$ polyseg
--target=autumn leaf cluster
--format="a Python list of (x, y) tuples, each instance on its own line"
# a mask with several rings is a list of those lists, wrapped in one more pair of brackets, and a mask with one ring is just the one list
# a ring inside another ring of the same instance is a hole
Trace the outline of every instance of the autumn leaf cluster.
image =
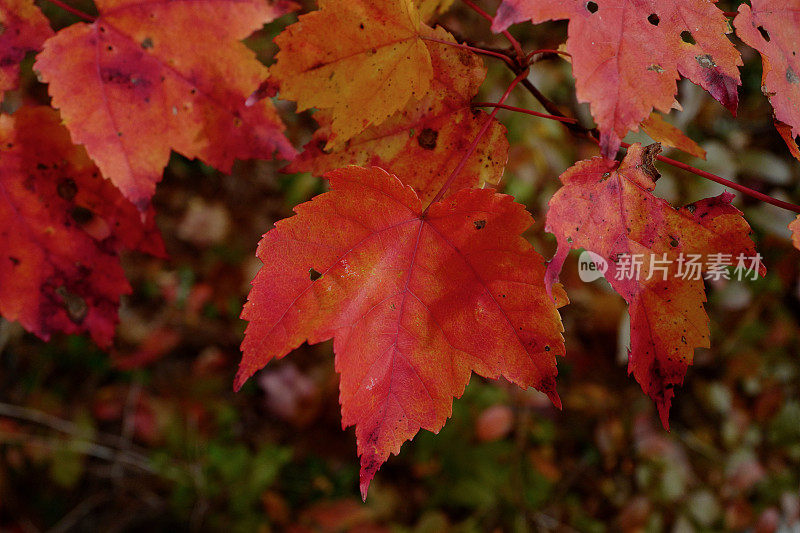
[[(290, 1), (96, 0), (98, 15), (55, 32), (31, 0), (0, 0), (0, 91), (14, 89), (25, 53), (36, 53), (34, 69), (51, 97), (52, 107), (26, 105), (0, 120), (0, 314), (45, 339), (55, 332), (87, 332), (101, 346), (111, 345), (121, 295), (131, 292), (118, 258), (125, 249), (165, 255), (150, 203), (172, 150), (228, 173), (236, 159), (279, 159), (289, 162), (285, 170), (327, 177), (331, 190), (295, 208), (296, 214), (266, 231), (256, 253), (263, 263), (241, 316), (248, 321), (236, 389), (271, 360), (283, 357), (302, 344), (334, 339), (343, 425), (356, 427), (363, 497), (378, 468), (421, 429), (439, 432), (473, 373), (538, 389), (561, 407), (556, 389), (557, 359), (566, 353), (559, 309), (569, 301), (557, 278), (570, 249), (587, 249), (609, 265), (604, 277), (628, 304), (631, 323), (629, 371), (656, 404), (666, 427), (675, 387), (681, 385), (696, 348), (710, 346), (704, 281), (681, 279), (673, 270), (662, 280), (648, 275), (656, 266), (647, 261), (639, 278), (624, 280), (617, 276), (622, 256), (637, 254), (673, 261), (683, 254), (726, 256), (725, 264), (734, 268), (737, 257), (757, 257), (749, 226), (727, 193), (677, 209), (654, 195), (660, 146), (625, 145), (626, 133), (641, 128), (660, 141), (702, 158), (704, 151), (660, 116), (676, 106), (677, 82), (683, 76), (701, 87), (730, 112), (736, 114), (742, 58), (729, 36), (733, 32), (763, 57), (763, 90), (773, 107), (776, 126), (795, 157), (800, 129), (800, 2), (755, 0), (728, 14), (708, 0), (635, 2), (631, 0), (504, 0), (494, 18), (472, 4), (500, 34), (513, 24), (568, 20), (568, 38), (559, 53), (571, 62), (579, 101), (588, 103), (597, 128), (582, 127), (553, 109), (554, 117), (599, 145), (600, 156), (576, 163), (561, 176), (562, 188), (550, 199), (546, 227), (558, 240), (558, 251), (549, 263), (521, 235), (533, 222), (523, 206), (492, 188), (501, 181), (509, 150), (505, 129), (495, 116), (472, 105), (488, 71), (479, 52), (500, 57), (515, 77), (499, 104), (518, 86), (525, 86), (534, 55), (517, 47), (504, 54), (464, 45), (434, 21), (453, 2), (438, 0), (319, 0), (317, 10), (302, 14), (274, 40), (279, 49), (269, 69), (241, 41), (264, 24), (299, 8)], [(318, 129), (299, 152), (288, 140), (273, 98), (295, 102), (297, 111), (312, 110)]]

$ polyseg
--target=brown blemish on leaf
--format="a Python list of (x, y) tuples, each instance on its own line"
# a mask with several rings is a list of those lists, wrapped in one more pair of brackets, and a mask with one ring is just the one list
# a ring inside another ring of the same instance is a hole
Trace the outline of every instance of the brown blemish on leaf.
[(149, 37), (147, 37), (142, 41), (141, 46), (144, 49), (152, 49), (154, 45), (153, 40)]
[(648, 72), (649, 71), (653, 71), (660, 74), (664, 72), (665, 70), (664, 68), (657, 64), (652, 64), (647, 67)]
[(701, 67), (706, 68), (713, 68), (717, 66), (713, 58), (709, 53), (704, 55), (699, 55), (695, 57), (696, 60)]
[(788, 82), (792, 84), (796, 84), (800, 83), (800, 78), (797, 73), (795, 73), (793, 69), (790, 67), (788, 67), (786, 73), (786, 78)]
[(57, 190), (58, 195), (65, 200), (70, 201), (74, 198), (77, 193), (77, 186), (74, 180), (70, 178), (65, 178), (58, 183)]
[(473, 223), (476, 230), (480, 230), (484, 228), (486, 224), (486, 220), (477, 220), (473, 222)]
[(424, 149), (429, 150), (433, 150), (436, 148), (438, 136), (438, 131), (434, 130), (430, 128), (426, 128), (421, 131), (418, 137), (418, 144)]

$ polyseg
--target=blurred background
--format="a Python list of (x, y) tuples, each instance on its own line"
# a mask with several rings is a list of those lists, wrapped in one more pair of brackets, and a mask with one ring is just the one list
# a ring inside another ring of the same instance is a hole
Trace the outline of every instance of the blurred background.
[[(239, 162), (231, 176), (175, 155), (153, 200), (170, 259), (128, 255), (124, 264), (135, 293), (123, 301), (114, 349), (105, 354), (84, 337), (58, 335), (48, 344), (0, 319), (0, 529), (4, 531), (385, 531), (399, 532), (480, 531), (800, 531), (800, 252), (792, 248), (787, 228), (792, 214), (738, 195), (735, 204), (744, 211), (768, 270), (765, 279), (715, 283), (707, 287), (713, 349), (697, 351), (683, 388), (676, 390), (669, 433), (662, 429), (653, 405), (626, 371), (627, 307), (605, 282), (581, 283), (572, 255), (562, 276), (572, 303), (563, 309), (568, 355), (559, 362), (559, 391), (565, 407), (558, 412), (542, 394), (474, 376), (463, 397), (454, 402), (453, 416), (438, 436), (423, 431), (377, 473), (366, 504), (360, 503), (354, 431), (342, 431), (331, 343), (303, 347), (257, 374), (237, 395), (231, 389), (245, 323), (237, 318), (260, 262), (253, 256), (260, 236), (299, 203), (326, 189), (319, 177), (281, 174), (279, 163)], [(770, 106), (761, 92), (761, 58), (734, 37), (745, 59), (739, 116), (734, 118), (702, 90), (687, 82), (679, 84), (682, 109), (665, 117), (708, 150), (707, 162), (666, 149), (665, 154), (780, 198), (800, 204), (800, 168), (773, 127)], [(525, 235), (546, 258), (555, 252), (555, 239), (543, 230), (547, 201), (559, 186), (558, 175), (576, 161), (597, 155), (596, 146), (573, 138), (556, 122), (500, 111), (512, 148), (501, 188), (529, 208), (537, 222)], [(587, 107), (576, 102), (569, 63), (557, 58), (540, 61), (532, 68), (531, 81), (568, 114), (591, 126)], [(656, 193), (678, 206), (724, 191), (723, 187), (664, 165)], [(437, 20), (458, 37), (485, 46), (507, 46), (459, 1)], [(566, 37), (565, 22), (511, 28), (528, 50), (557, 47)], [(34, 78), (27, 58), (22, 89), (6, 94), (2, 110), (11, 112), (24, 102), (48, 103), (47, 89)], [(309, 113), (295, 115), (292, 103), (277, 101), (297, 148), (308, 140), (315, 125)], [(276, 51), (271, 39), (297, 16), (291, 15), (270, 24), (247, 40), (267, 65)], [(489, 76), (479, 100), (497, 100), (513, 76), (489, 57)], [(77, 20), (42, 2), (56, 30)], [(508, 104), (542, 110), (528, 93), (518, 89)], [(720, 8), (733, 12), (739, 2), (720, 2)], [(652, 142), (637, 132), (626, 141)], [(493, 13), (497, 0), (480, 4)], [(93, 13), (90, 2), (73, 4)]]

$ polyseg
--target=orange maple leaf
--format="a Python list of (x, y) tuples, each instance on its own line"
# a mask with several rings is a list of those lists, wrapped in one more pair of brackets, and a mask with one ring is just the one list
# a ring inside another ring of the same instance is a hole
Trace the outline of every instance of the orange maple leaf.
[(49, 85), (54, 107), (59, 108), (75, 142), (83, 144), (106, 178), (118, 186), (125, 196), (142, 209), (147, 206), (172, 149), (227, 172), (235, 159), (271, 158), (275, 152), (288, 160), (296, 153), (283, 135), (283, 125), (270, 101), (260, 101), (248, 107), (245, 100), (269, 74), (267, 70), (240, 40), (294, 6), (290, 2), (254, 0), (161, 1), (157, 0), (97, 0), (100, 15), (93, 24), (79, 23), (65, 28), (47, 41), (34, 66)]
[[(314, 115), (321, 125), (303, 151), (286, 169), (290, 172), (310, 171), (320, 176), (328, 171), (350, 165), (369, 165), (384, 168), (400, 178), (403, 183), (413, 187), (423, 202), (427, 203), (436, 195), (446, 178), (454, 171), (470, 144), (488, 119), (488, 115), (470, 108), (470, 99), (474, 96), (485, 79), (486, 69), (480, 57), (469, 51), (430, 41), (429, 46), (434, 74), (429, 92), (420, 100), (412, 100), (407, 106), (380, 125), (371, 127), (353, 138), (345, 145), (326, 152), (324, 148), (331, 133), (330, 114), (322, 111)], [(505, 135), (505, 128), (493, 118), (491, 126), (448, 189), (449, 194), (464, 188), (478, 187), (486, 183), (494, 185), (500, 181), (508, 156), (508, 142)], [(441, 28), (437, 28), (434, 34), (437, 39), (455, 42), (451, 36)]]
[(13, 115), (0, 115), (0, 260), (0, 313), (9, 320), (17, 320), (28, 330), (46, 340), (56, 331), (71, 333), (89, 332), (98, 345), (108, 348), (113, 338), (120, 295), (132, 292), (120, 264), (119, 253), (122, 249), (137, 250), (159, 256), (165, 255), (160, 235), (153, 222), (153, 210), (147, 213), (147, 223), (143, 225), (140, 213), (114, 186), (104, 179), (81, 147), (73, 145), (56, 112), (48, 107), (23, 107)]
[(419, 13), (410, 0), (388, 0), (381, 2), (366, 0), (320, 0), (320, 10), (300, 16), (298, 22), (287, 27), (274, 41), (281, 49), (276, 55), (276, 63), (270, 68), (271, 76), (280, 87), (280, 98), (297, 101), (298, 111), (314, 108), (330, 110), (331, 132), (327, 144), (328, 148), (340, 145), (369, 126), (379, 124), (404, 107), (411, 98), (422, 98), (428, 90), (433, 73), (428, 49), (421, 37), (434, 30), (422, 23)]
[(645, 391), (656, 403), (664, 426), (668, 428), (668, 417), (675, 386), (682, 383), (696, 347), (709, 347), (709, 324), (703, 305), (706, 300), (702, 275), (712, 264), (739, 266), (740, 253), (747, 268), (757, 256), (753, 242), (749, 237), (750, 228), (740, 212), (729, 204), (733, 196), (727, 193), (677, 209), (652, 194), (658, 174), (653, 165), (653, 158), (661, 148), (656, 144), (646, 148), (635, 143), (621, 164), (598, 157), (577, 163), (561, 176), (563, 186), (550, 200), (546, 229), (557, 236), (558, 250), (547, 271), (548, 284), (556, 279), (569, 250), (582, 248), (595, 254), (594, 259), (600, 270), (606, 264), (605, 278), (628, 303), (631, 326), (631, 339), (628, 368)]
[[(348, 167), (328, 173), (331, 191), (297, 207), (295, 216), (280, 222), (261, 239), (257, 254), (263, 262), (241, 316), (249, 321), (242, 347), (244, 355), (235, 382), (236, 389), (272, 359), (281, 358), (304, 342), (317, 343), (334, 337), (337, 371), (341, 374), (340, 393), (343, 426), (355, 425), (361, 468), (361, 488), (364, 498), (371, 479), (386, 459), (422, 428), (437, 433), (451, 413), (453, 397), (461, 395), (473, 371), (490, 378), (503, 376), (522, 387), (536, 386), (560, 406), (555, 387), (556, 356), (564, 354), (561, 320), (554, 302), (544, 290), (544, 260), (520, 234), (533, 222), (527, 212), (509, 196), (486, 189), (465, 189), (427, 209), (413, 190), (379, 168)], [(556, 286), (557, 301), (565, 302), (562, 290)]]
[(569, 19), (567, 50), (571, 55), (578, 99), (590, 103), (592, 113), (601, 133), (601, 145), (603, 156), (614, 158), (624, 136), (646, 118), (654, 108), (667, 113), (671, 107), (677, 90), (676, 81), (680, 74), (701, 86), (734, 114), (738, 105), (739, 65), (743, 64), (740, 55), (726, 36), (730, 31), (725, 15), (710, 0), (655, 0), (646, 4), (635, 0), (597, 0), (593, 2), (582, 0), (503, 0), (492, 29), (499, 32), (513, 23), (528, 20), (538, 23), (548, 20)]

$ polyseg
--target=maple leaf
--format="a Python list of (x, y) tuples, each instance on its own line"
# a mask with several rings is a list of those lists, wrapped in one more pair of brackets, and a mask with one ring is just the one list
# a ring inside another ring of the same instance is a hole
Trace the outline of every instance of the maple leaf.
[(433, 30), (422, 23), (418, 12), (410, 0), (388, 0), (381, 2), (366, 0), (319, 0), (320, 10), (300, 16), (298, 22), (287, 27), (274, 41), (280, 48), (270, 72), (279, 86), (281, 98), (296, 101), (300, 112), (313, 107), (331, 111), (331, 134), (328, 140), (328, 148), (341, 144), (371, 125), (379, 124), (406, 105), (411, 97), (420, 98), (427, 92), (433, 74), (429, 52), (421, 36)]
[(740, 5), (738, 14), (734, 21), (737, 34), (744, 42), (761, 53), (763, 65), (762, 90), (769, 98), (777, 120), (791, 127), (791, 138), (800, 135), (800, 37), (797, 32), (800, 27), (800, 0), (752, 0), (751, 7), (745, 4)]
[(706, 151), (679, 129), (665, 120), (661, 114), (653, 112), (640, 126), (643, 131), (655, 141), (672, 147), (699, 158), (706, 159)]
[[(330, 133), (330, 113), (317, 112), (314, 116), (322, 125), (300, 155), (286, 169), (290, 172), (308, 171), (317, 175), (349, 165), (380, 166), (398, 176), (404, 184), (412, 186), (424, 203), (431, 201), (443, 184), (443, 180), (452, 173), (488, 118), (487, 114), (470, 108), (470, 100), (477, 92), (485, 78), (486, 70), (481, 59), (475, 53), (432, 41), (429, 46), (434, 74), (429, 91), (421, 100), (413, 100), (403, 109), (378, 126), (373, 126), (351, 139), (343, 146), (329, 152), (323, 151)], [(505, 135), (505, 128), (493, 118), (491, 126), (447, 191), (453, 193), (463, 188), (478, 187), (486, 183), (496, 185), (501, 178), (508, 156), (508, 142)], [(433, 34), (439, 39), (454, 42), (451, 36), (440, 27)]]
[(0, 0), (0, 93), (17, 88), (20, 63), (28, 52), (38, 51), (46, 39), (52, 36), (53, 32), (48, 21), (31, 0)]
[(49, 107), (23, 107), (13, 115), (0, 115), (0, 256), (0, 313), (9, 320), (18, 320), (26, 329), (47, 340), (53, 332), (78, 333), (87, 331), (98, 345), (108, 348), (113, 338), (120, 295), (132, 292), (120, 264), (119, 253), (123, 248), (164, 256), (163, 243), (149, 211), (147, 224), (142, 223), (140, 212), (102, 177), (83, 149), (73, 144), (57, 113)]
[(294, 6), (286, 2), (267, 3), (261, 0), (178, 0), (167, 2), (157, 0), (97, 0), (100, 15), (93, 24), (79, 23), (62, 30), (46, 42), (34, 66), (48, 84), (54, 107), (59, 108), (75, 142), (83, 144), (106, 178), (110, 180), (142, 210), (147, 206), (173, 149), (228, 173), (235, 159), (271, 158), (275, 152), (282, 158), (294, 157), (294, 150), (282, 134), (284, 127), (270, 101), (261, 101), (248, 107), (245, 100), (269, 74), (267, 70), (240, 40)]
[[(327, 174), (332, 190), (295, 208), (297, 215), (279, 222), (263, 238), (256, 253), (263, 262), (241, 316), (249, 322), (242, 345), (243, 357), (235, 382), (236, 389), (272, 359), (282, 357), (304, 342), (317, 343), (334, 337), (335, 367), (341, 375), (340, 394), (343, 427), (355, 425), (361, 468), (361, 491), (364, 498), (371, 479), (385, 460), (422, 428), (437, 433), (451, 413), (453, 397), (461, 396), (472, 372), (491, 378), (503, 376), (522, 387), (533, 386), (546, 393), (557, 406), (561, 404), (555, 389), (556, 356), (564, 354), (561, 320), (554, 302), (544, 291), (544, 259), (519, 235), (533, 222), (523, 207), (511, 198), (488, 189), (465, 189), (425, 210), (414, 190), (379, 168), (348, 167)], [(565, 303), (562, 289), (556, 286), (556, 301)]]
[(698, 84), (734, 114), (738, 104), (737, 88), (740, 83), (738, 66), (743, 64), (740, 55), (726, 36), (730, 31), (726, 18), (713, 1), (705, 0), (597, 0), (593, 2), (582, 0), (503, 0), (491, 29), (497, 32), (505, 29), (513, 23), (528, 20), (538, 24), (548, 20), (569, 19), (567, 49), (571, 55), (578, 99), (590, 103), (592, 113), (601, 133), (601, 147), (604, 157), (613, 158), (620, 146), (621, 139), (647, 117), (653, 109), (668, 112), (674, 100), (679, 74)]
[[(712, 263), (738, 266), (739, 253), (748, 258), (756, 257), (754, 245), (749, 237), (750, 229), (740, 212), (729, 204), (734, 195), (727, 193), (677, 209), (652, 194), (658, 174), (652, 160), (661, 148), (656, 144), (646, 148), (634, 143), (621, 164), (598, 157), (577, 163), (560, 177), (563, 186), (550, 200), (546, 230), (556, 234), (558, 245), (557, 253), (547, 270), (547, 283), (556, 280), (569, 250), (582, 248), (595, 254), (594, 259), (599, 268), (607, 264), (604, 274), (611, 286), (629, 303), (631, 333), (628, 370), (656, 403), (664, 427), (668, 429), (668, 417), (675, 386), (682, 383), (696, 347), (709, 347), (709, 323), (703, 305), (706, 299), (701, 270), (694, 275), (687, 275), (691, 258), (704, 269)], [(642, 263), (637, 276), (633, 267), (637, 255)]]

